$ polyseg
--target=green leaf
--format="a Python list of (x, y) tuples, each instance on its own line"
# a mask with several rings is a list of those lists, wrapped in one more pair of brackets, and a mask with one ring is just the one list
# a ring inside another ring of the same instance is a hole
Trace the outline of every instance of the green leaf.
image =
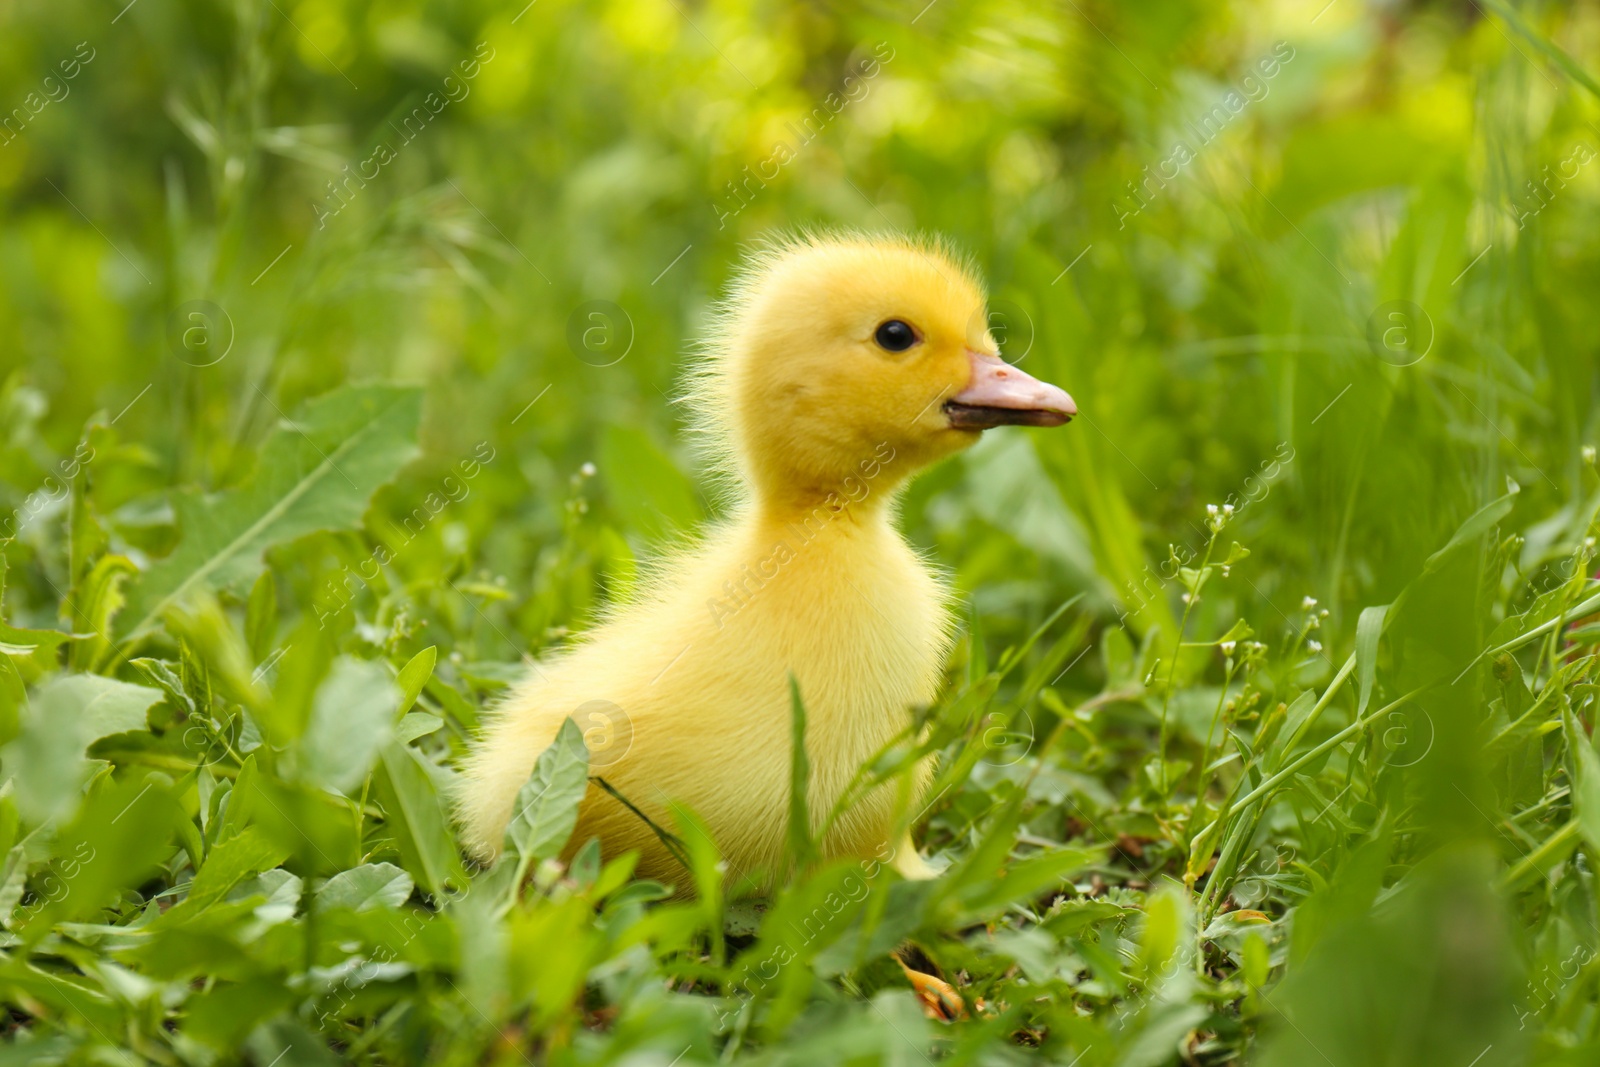
[(411, 876), (400, 868), (388, 863), (362, 865), (339, 873), (328, 879), (317, 891), (317, 906), (326, 909), (338, 908), (359, 911), (377, 908), (398, 909), (410, 896), (414, 886)]
[(57, 676), (40, 687), (24, 714), (20, 734), (0, 751), (0, 762), (12, 773), (19, 809), (30, 822), (58, 819), (70, 814), (90, 765), (84, 751), (92, 742), (109, 735), (147, 728), (146, 712), (164, 697), (161, 691), (96, 675), (76, 674)]
[(245, 1035), (263, 1022), (291, 1006), (298, 999), (295, 992), (280, 982), (269, 978), (257, 978), (238, 984), (216, 984), (191, 997), (185, 1004), (183, 1032), (190, 1038), (225, 1052), (234, 1052)]
[(977, 886), (962, 895), (962, 904), (972, 916), (986, 915), (1000, 910), (1011, 904), (1030, 901), (1063, 884), (1070, 876), (1104, 860), (1104, 848), (1063, 847), (1051, 849), (1012, 863), (1005, 872), (1005, 876)]
[(790, 856), (797, 869), (803, 869), (812, 861), (814, 854), (808, 799), (808, 787), (810, 768), (805, 742), (807, 730), (806, 710), (795, 677), (791, 672), (789, 679), (791, 702), (791, 747), (789, 805), (787, 835)]
[(396, 705), (400, 698), (400, 690), (381, 663), (342, 657), (335, 661), (329, 674), (316, 691), (309, 724), (299, 743), (301, 775), (305, 781), (347, 794), (364, 781), (383, 744), (392, 736)]
[(388, 386), (347, 386), (305, 404), (295, 417), (278, 425), (265, 443), (254, 477), (246, 485), (211, 495), (184, 492), (173, 500), (183, 537), (175, 551), (149, 569), (132, 588), (119, 637), (137, 636), (152, 628), (167, 609), (198, 589), (240, 588), (261, 572), (264, 549), (318, 530), (356, 527), (371, 495), (415, 455), (422, 394), (417, 389)]
[(168, 633), (179, 641), (194, 676), (207, 678), (210, 686), (250, 709), (269, 729), (275, 725), (276, 716), (267, 714), (274, 704), (262, 678), (257, 676), (249, 651), (228, 613), (209, 589), (198, 592), (184, 603), (173, 605), (163, 617)]
[(8, 655), (0, 653), (0, 745), (6, 744), (16, 738), (21, 729), (27, 701), (25, 682)]
[(526, 860), (541, 860), (558, 856), (577, 823), (579, 803), (585, 794), (588, 783), (588, 752), (577, 724), (570, 717), (564, 720), (555, 740), (538, 758), (529, 778), (519, 790), (505, 834), (505, 847)]
[(236, 785), (229, 799), (230, 815), (235, 805), (249, 805), (251, 823), (270, 839), (289, 852), (302, 873), (327, 876), (360, 863), (361, 843), (351, 802), (318, 787), (258, 773), (247, 792), (243, 784)]
[(257, 784), (262, 775), (259, 763), (254, 755), (248, 755), (243, 761), (228, 800), (227, 807), (216, 832), (215, 840), (221, 841), (242, 833), (248, 824), (253, 813), (252, 806), (258, 797)]
[[(41, 674), (57, 667), (56, 652), (60, 645), (69, 639), (69, 634), (52, 630), (19, 629), (8, 625), (0, 613), (0, 654), (12, 657), (16, 667), (27, 681), (33, 681)], [(7, 562), (4, 553), (0, 551), (0, 609), (3, 609)]]
[(1145, 921), (1140, 940), (1138, 957), (1146, 975), (1154, 977), (1164, 971), (1184, 942), (1186, 932), (1192, 935), (1192, 920), (1188, 896), (1169, 885), (1151, 894), (1145, 905)]
[(1579, 830), (1591, 848), (1600, 850), (1600, 755), (1571, 712), (1563, 711), (1563, 722), (1575, 776), (1572, 794)]
[(1286, 709), (1284, 723), (1271, 750), (1274, 758), (1269, 761), (1271, 766), (1279, 766), (1291, 755), (1301, 740), (1300, 735), (1304, 729), (1311, 713), (1318, 701), (1316, 690), (1309, 689), (1302, 692)]
[(284, 1015), (262, 1025), (250, 1035), (245, 1044), (254, 1063), (283, 1067), (291, 1063), (308, 1067), (338, 1067), (340, 1060), (328, 1048), (323, 1040), (290, 1015)]
[(153, 926), (164, 928), (180, 924), (226, 897), (235, 886), (252, 876), (275, 867), (287, 857), (289, 850), (251, 826), (241, 832), (215, 845), (190, 885), (187, 897), (156, 920)]
[(157, 869), (158, 863), (170, 853), (174, 828), (184, 816), (177, 804), (154, 779), (144, 781), (130, 778), (93, 792), (76, 819), (63, 830), (53, 849), (65, 889), (61, 894), (46, 898), (47, 902), (24, 927), (24, 934), (30, 941), (50, 930), (59, 921), (90, 918), (120, 890), (137, 885)]
[(74, 641), (71, 651), (71, 668), (78, 670), (94, 670), (102, 667), (110, 651), (114, 617), (126, 602), (121, 588), (130, 576), (137, 573), (137, 566), (123, 555), (104, 555), (95, 563), (84, 580), (76, 598), (74, 616), (78, 621), (77, 628), (91, 631)]
[(1453, 551), (1461, 546), (1475, 541), (1491, 529), (1512, 510), (1518, 493), (1513, 487), (1513, 491), (1493, 500), (1479, 509), (1460, 525), (1448, 542), (1426, 560), (1422, 574), (1429, 574), (1441, 567)]
[(1141, 1030), (1126, 1046), (1122, 1056), (1116, 1061), (1117, 1067), (1159, 1067), (1177, 1060), (1179, 1050), (1186, 1035), (1200, 1024), (1209, 1014), (1205, 1007), (1187, 1001), (1156, 1001), (1145, 1014), (1146, 1020)]
[(128, 661), (163, 692), (169, 704), (186, 715), (194, 715), (199, 713), (197, 706), (188, 693), (180, 675), (166, 662), (158, 659), (141, 657)]
[(432, 675), (436, 662), (437, 650), (436, 646), (429, 646), (411, 658), (399, 672), (397, 680), (401, 693), (398, 714), (403, 715), (410, 711)]
[(454, 841), (448, 829), (445, 814), (431, 777), (421, 764), (422, 756), (398, 741), (390, 740), (380, 748), (381, 772), (373, 779), (391, 831), (395, 836), (404, 867), (433, 895), (441, 896), (449, 886), (464, 883), (465, 877)]
[(444, 720), (440, 717), (427, 712), (410, 712), (403, 716), (395, 730), (395, 736), (402, 744), (407, 744), (421, 737), (434, 733), (444, 725)]
[(1357, 717), (1363, 715), (1368, 707), (1374, 684), (1377, 664), (1378, 647), (1389, 605), (1364, 608), (1358, 620), (1355, 652), (1359, 690)]
[(252, 587), (247, 602), (245, 635), (254, 662), (258, 664), (266, 660), (271, 653), (276, 632), (277, 618), (276, 584), (271, 569), (263, 569)]

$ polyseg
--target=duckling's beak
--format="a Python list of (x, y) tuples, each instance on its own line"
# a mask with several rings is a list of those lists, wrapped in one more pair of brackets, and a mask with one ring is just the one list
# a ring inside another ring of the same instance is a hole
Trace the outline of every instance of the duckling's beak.
[(968, 349), (973, 376), (967, 387), (943, 405), (952, 428), (981, 430), (1001, 425), (1012, 424), (1047, 427), (1063, 425), (1078, 413), (1072, 397), (1059, 387), (1038, 380), (1005, 362), (997, 355)]

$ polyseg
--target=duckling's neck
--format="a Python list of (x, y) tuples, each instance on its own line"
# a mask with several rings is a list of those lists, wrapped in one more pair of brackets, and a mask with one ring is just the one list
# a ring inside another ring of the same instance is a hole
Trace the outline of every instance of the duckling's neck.
[(815, 523), (843, 519), (857, 525), (886, 523), (893, 513), (893, 498), (912, 472), (906, 456), (898, 455), (895, 447), (884, 442), (845, 469), (820, 474), (793, 469), (757, 470), (753, 479), (751, 516), (761, 526)]
[(885, 486), (882, 490), (853, 498), (839, 493), (795, 493), (778, 496), (758, 496), (747, 515), (747, 525), (762, 531), (792, 531), (804, 540), (837, 526), (839, 533), (869, 527), (888, 526), (892, 512), (891, 499), (894, 491)]

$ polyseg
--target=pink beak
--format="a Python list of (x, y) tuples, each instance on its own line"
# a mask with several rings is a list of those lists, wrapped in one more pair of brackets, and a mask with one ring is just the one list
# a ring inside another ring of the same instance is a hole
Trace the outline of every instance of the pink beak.
[(943, 406), (953, 428), (980, 430), (1007, 424), (1048, 427), (1062, 425), (1077, 414), (1077, 408), (1070, 395), (1058, 387), (1038, 380), (992, 354), (982, 353), (968, 349), (973, 374), (967, 387)]

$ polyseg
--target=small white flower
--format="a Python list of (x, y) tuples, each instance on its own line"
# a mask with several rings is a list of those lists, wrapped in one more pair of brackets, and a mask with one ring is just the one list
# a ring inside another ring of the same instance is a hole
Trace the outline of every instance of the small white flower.
[(1322, 647), (1321, 643), (1315, 640), (1310, 640), (1307, 644), (1309, 649), (1314, 653), (1319, 653), (1322, 651)]
[(1214, 517), (1218, 515), (1219, 509), (1217, 505), (1213, 504), (1206, 504), (1206, 510), (1208, 515)]
[(1303, 610), (1310, 610), (1316, 607), (1318, 601), (1314, 598), (1308, 595), (1303, 598), (1301, 606)]
[(1220, 642), (1220, 647), (1226, 656), (1231, 656), (1236, 646), (1236, 642), (1232, 640)]
[(590, 462), (585, 462), (580, 468), (580, 474), (586, 477), (593, 477), (597, 473), (597, 469), (594, 463)]
[(1222, 509), (1224, 514), (1228, 515), (1232, 515), (1235, 509), (1233, 504), (1225, 504)]
[(1191, 595), (1186, 592), (1182, 594), (1181, 599), (1184, 604), (1188, 604), (1191, 603)]
[(1330, 613), (1328, 609), (1322, 609), (1318, 614), (1318, 618), (1328, 618)]

